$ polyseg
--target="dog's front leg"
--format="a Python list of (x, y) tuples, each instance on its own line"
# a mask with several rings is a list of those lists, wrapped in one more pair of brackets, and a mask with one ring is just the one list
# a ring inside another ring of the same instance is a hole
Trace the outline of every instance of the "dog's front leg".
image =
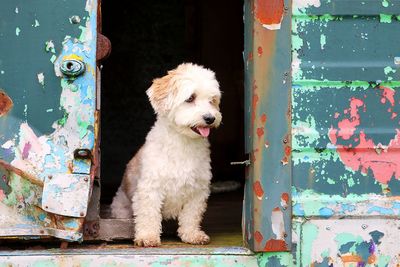
[(134, 243), (138, 246), (151, 247), (157, 246), (161, 245), (161, 241), (160, 237), (162, 228), (162, 216), (161, 211), (162, 201), (162, 197), (159, 192), (161, 190), (154, 189), (150, 190), (148, 189), (146, 190), (138, 190), (134, 195), (132, 199), (132, 205), (134, 217), (135, 229)]
[(178, 234), (182, 241), (186, 243), (195, 244), (209, 244), (210, 240), (209, 236), (205, 232), (201, 230), (200, 224), (202, 220), (203, 215), (205, 211), (209, 194), (208, 189), (203, 191), (199, 192), (184, 205), (178, 217), (179, 228), (178, 229)]

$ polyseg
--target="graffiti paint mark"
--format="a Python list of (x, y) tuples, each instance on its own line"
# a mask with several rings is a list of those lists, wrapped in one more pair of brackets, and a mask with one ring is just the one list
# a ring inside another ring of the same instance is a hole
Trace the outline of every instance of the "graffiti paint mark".
[(13, 102), (9, 96), (2, 90), (0, 88), (0, 117), (6, 114), (10, 111), (13, 106)]
[(283, 18), (284, 10), (284, 0), (273, 0), (269, 1), (261, 0), (257, 0), (255, 3), (255, 16), (257, 21), (263, 25), (263, 27), (269, 30), (277, 30), (281, 28), (281, 23)]

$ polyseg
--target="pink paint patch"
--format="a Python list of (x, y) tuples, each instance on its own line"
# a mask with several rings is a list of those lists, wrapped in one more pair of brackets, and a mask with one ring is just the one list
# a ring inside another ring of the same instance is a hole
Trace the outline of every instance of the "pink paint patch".
[(382, 99), (387, 100), (390, 102), (391, 106), (394, 106), (395, 102), (394, 98), (395, 92), (393, 89), (387, 87), (381, 86), (378, 88), (384, 91), (382, 93), (382, 97), (381, 102), (382, 100)]
[(26, 142), (28, 143), (25, 143), (22, 153), (22, 158), (24, 159), (28, 158), (29, 154), (29, 152), (32, 146), (30, 142)]
[(339, 133), (338, 131), (338, 136), (344, 139), (345, 140), (349, 140), (350, 138), (354, 133), (356, 129), (356, 128), (360, 123), (360, 117), (358, 113), (358, 108), (363, 106), (364, 104), (362, 100), (356, 98), (352, 98), (350, 102), (350, 108), (346, 111), (351, 113), (350, 114), (350, 119), (344, 119), (338, 123)]
[(4, 201), (3, 200), (6, 196), (3, 191), (3, 190), (0, 189), (0, 202)]
[[(382, 184), (386, 184), (391, 180), (393, 176), (397, 179), (400, 179), (400, 129), (396, 129), (396, 134), (386, 145), (376, 144), (372, 139), (367, 137), (366, 133), (362, 130), (356, 131), (361, 122), (359, 112), (366, 112), (365, 104), (360, 99), (352, 98), (350, 102), (350, 108), (343, 111), (349, 118), (345, 118), (338, 122), (337, 127), (331, 127), (328, 134), (332, 144), (336, 145), (337, 151), (341, 160), (346, 166), (354, 171), (359, 171), (365, 175), (370, 171), (375, 179)], [(382, 104), (389, 104), (394, 107), (394, 97), (395, 91), (389, 88), (381, 87), (382, 92), (382, 96), (380, 100)], [(345, 140), (349, 140), (351, 137), (357, 143), (353, 145), (351, 144), (345, 145), (341, 143)], [(392, 119), (398, 115), (390, 109), (391, 117)], [(388, 110), (385, 107), (384, 112)]]

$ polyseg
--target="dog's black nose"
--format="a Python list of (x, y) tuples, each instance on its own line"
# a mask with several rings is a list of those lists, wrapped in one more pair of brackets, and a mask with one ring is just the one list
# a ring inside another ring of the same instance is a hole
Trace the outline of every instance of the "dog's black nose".
[(209, 114), (208, 115), (204, 115), (203, 118), (206, 123), (206, 124), (210, 125), (211, 124), (215, 121), (215, 117)]

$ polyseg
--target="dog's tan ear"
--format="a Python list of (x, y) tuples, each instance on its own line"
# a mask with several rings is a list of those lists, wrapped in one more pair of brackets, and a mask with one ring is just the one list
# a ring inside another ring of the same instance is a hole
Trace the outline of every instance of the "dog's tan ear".
[(146, 92), (149, 98), (151, 104), (156, 114), (166, 114), (169, 110), (171, 105), (171, 101), (170, 96), (174, 91), (172, 82), (171, 81), (173, 75), (170, 71), (167, 75), (161, 78), (154, 79), (152, 84), (150, 88)]

